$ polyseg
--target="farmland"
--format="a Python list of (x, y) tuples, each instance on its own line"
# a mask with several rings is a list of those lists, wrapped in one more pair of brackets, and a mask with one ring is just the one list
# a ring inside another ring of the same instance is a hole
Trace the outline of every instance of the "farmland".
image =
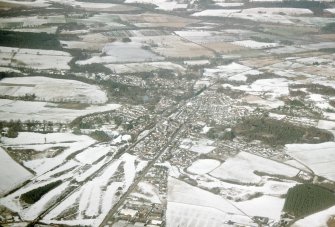
[(335, 85), (334, 78), (335, 64), (334, 1), (268, 1), (115, 0), (37, 0), (33, 1), (3, 0), (0, 5), (0, 226), (50, 226), (133, 227), (137, 226), (166, 227), (246, 226), (251, 227), (319, 227), (330, 226), (334, 223), (335, 161)]

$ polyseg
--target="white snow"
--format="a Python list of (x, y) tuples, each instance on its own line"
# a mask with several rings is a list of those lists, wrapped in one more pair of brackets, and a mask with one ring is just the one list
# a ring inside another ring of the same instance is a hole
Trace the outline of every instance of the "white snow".
[(67, 109), (60, 107), (55, 103), (41, 102), (12, 100), (4, 99), (0, 99), (0, 105), (1, 109), (0, 114), (0, 118), (7, 121), (14, 120), (19, 120), (23, 121), (32, 120), (43, 121), (43, 120), (55, 122), (69, 122), (73, 120), (77, 117), (93, 113), (99, 112), (103, 112), (113, 110), (118, 108), (121, 106), (118, 104), (95, 105), (91, 105), (85, 109), (80, 110), (78, 109)]
[(50, 220), (55, 218), (59, 215), (65, 210), (66, 210), (75, 204), (76, 204), (77, 200), (80, 195), (82, 191), (81, 187), (80, 189), (79, 189), (75, 191), (71, 194), (64, 200), (49, 212), (43, 219), (44, 220)]
[[(278, 8), (271, 10), (271, 8), (269, 8), (265, 8), (267, 9), (261, 12), (265, 12), (265, 13), (261, 13), (255, 12), (255, 9), (246, 9), (250, 11), (246, 11), (241, 9), (209, 9), (199, 12), (192, 14), (192, 16), (201, 17), (227, 17), (238, 18), (255, 21), (266, 23), (270, 23), (269, 22), (273, 23), (290, 24), (294, 24), (294, 22), (290, 19), (294, 19), (289, 16), (285, 15), (280, 15), (280, 14), (279, 10), (283, 8)], [(268, 13), (266, 13), (268, 9), (269, 9)], [(305, 14), (308, 11), (304, 11)], [(299, 13), (298, 11), (295, 13)], [(291, 14), (295, 14), (291, 12)], [(288, 10), (285, 11), (288, 12)]]
[(226, 65), (222, 65), (218, 66), (215, 68), (206, 68), (203, 75), (209, 77), (220, 78), (224, 78), (229, 80), (242, 81), (246, 81), (248, 76), (263, 74), (259, 71), (251, 68), (234, 62), (233, 63)]
[(285, 7), (278, 8), (267, 8), (257, 7), (259, 8), (254, 8), (244, 9), (242, 12), (246, 14), (272, 14), (289, 15), (293, 16), (300, 15), (313, 15), (313, 13), (312, 11), (308, 9), (298, 8), (283, 8)]
[(107, 64), (106, 67), (110, 68), (113, 72), (118, 73), (129, 73), (146, 72), (150, 72), (159, 70), (164, 69), (168, 70), (172, 70), (176, 72), (184, 72), (185, 68), (180, 65), (174, 63), (168, 62), (145, 62), (143, 63), (138, 63), (118, 64)]
[(75, 158), (82, 163), (88, 164), (92, 164), (93, 163), (110, 152), (114, 150), (108, 145), (98, 145), (94, 147), (90, 147), (77, 155), (76, 156)]
[(191, 166), (188, 167), (187, 171), (188, 171), (195, 174), (204, 174), (208, 173), (212, 171), (220, 165), (220, 163), (218, 160), (210, 159), (199, 159), (194, 162), (193, 162)]
[(225, 3), (216, 3), (214, 4), (224, 8), (235, 7), (243, 6), (244, 4), (245, 3), (236, 2), (232, 3), (229, 2)]
[(184, 64), (190, 66), (205, 65), (209, 65), (210, 63), (210, 61), (208, 60), (187, 60), (189, 61), (184, 61)]
[(1, 196), (21, 185), (23, 183), (33, 177), (33, 175), (19, 164), (15, 161), (7, 154), (5, 150), (0, 147), (0, 182), (1, 180), (0, 189), (0, 196)]
[(237, 207), (250, 216), (255, 216), (268, 217), (273, 220), (278, 221), (280, 220), (280, 217), (282, 209), (284, 205), (285, 199), (283, 198), (279, 198), (277, 197), (264, 195), (264, 196), (241, 202), (238, 202), (234, 203)]
[(324, 9), (324, 12), (331, 13), (331, 14), (335, 14), (335, 8), (327, 8), (329, 9)]
[(326, 143), (314, 144), (288, 144), (284, 147), (286, 147), (286, 153), (296, 159), (310, 168), (315, 174), (326, 178), (330, 180), (335, 180), (335, 158), (334, 154), (335, 148), (335, 142), (324, 142)]
[(187, 139), (183, 139), (181, 143), (180, 148), (186, 149), (197, 153), (201, 153), (203, 154), (208, 153), (215, 149), (216, 148), (215, 146), (211, 146), (214, 142), (214, 141), (207, 139), (195, 139), (185, 138)]
[(164, 10), (169, 11), (171, 11), (177, 9), (185, 9), (187, 8), (187, 4), (181, 4), (175, 1), (163, 0), (126, 0), (125, 3), (139, 3), (152, 4), (157, 6), (156, 9)]
[(221, 197), (196, 187), (190, 185), (174, 178), (170, 177), (168, 180), (168, 202), (172, 202), (181, 203), (199, 206), (210, 207), (226, 213), (243, 214), (229, 202)]
[(335, 206), (333, 206), (329, 208), (319, 212), (313, 214), (303, 218), (299, 220), (292, 225), (292, 227), (304, 227), (308, 226), (319, 227), (323, 227), (328, 226), (327, 223), (327, 222), (329, 218), (334, 216), (335, 212)]
[(237, 45), (241, 46), (246, 47), (253, 49), (260, 49), (276, 47), (280, 44), (275, 43), (259, 42), (260, 41), (248, 40), (244, 40), (240, 41), (235, 41), (231, 43)]
[(115, 42), (111, 43), (105, 45), (102, 51), (106, 56), (95, 56), (89, 59), (85, 60), (77, 61), (76, 64), (81, 65), (96, 63), (113, 63), (134, 62), (142, 62), (162, 60), (165, 59), (149, 51), (142, 48), (143, 46), (142, 44), (135, 42), (124, 43), (122, 42)]
[(77, 151), (79, 151), (95, 143), (95, 140), (87, 136), (83, 135), (76, 135), (69, 133), (49, 133), (45, 134), (28, 132), (22, 132), (15, 138), (6, 138), (4, 137), (0, 140), (6, 145), (19, 146), (17, 147), (23, 148), (27, 145), (34, 144), (52, 144), (54, 147), (63, 146), (65, 142), (67, 148), (60, 154), (52, 158), (44, 158), (32, 160), (24, 162), (24, 165), (40, 175), (62, 164), (66, 160), (68, 156)]
[(168, 181), (168, 196), (167, 213), (166, 215), (168, 227), (182, 226), (189, 227), (195, 227), (212, 226), (217, 227), (224, 226), (224, 222), (230, 220), (246, 224), (250, 224), (251, 219), (246, 216), (231, 203), (219, 196), (193, 186), (187, 184), (179, 180), (170, 177)]
[(3, 66), (20, 67), (24, 67), (38, 69), (49, 69), (64, 70), (68, 70), (71, 68), (68, 64), (72, 58), (70, 54), (66, 52), (49, 50), (33, 49), (15, 48), (5, 47), (1, 46), (0, 59), (0, 65)]
[(50, 101), (67, 101), (85, 103), (92, 103), (99, 104), (107, 102), (108, 99), (106, 94), (97, 86), (84, 83), (79, 81), (73, 80), (56, 79), (45, 77), (35, 76), (30, 77), (21, 77), (5, 78), (0, 81), (0, 95), (19, 96), (23, 96), (26, 94), (35, 94), (37, 100)]
[(21, 212), (20, 215), (24, 220), (32, 220), (36, 219), (39, 215), (56, 201), (59, 197), (66, 189), (69, 185), (69, 182), (65, 182), (60, 185), (46, 194), (39, 200), (31, 206)]
[(289, 95), (289, 91), (288, 86), (292, 82), (284, 78), (272, 78), (270, 79), (261, 79), (257, 80), (253, 83), (250, 85), (233, 86), (229, 84), (225, 84), (222, 86), (227, 87), (229, 87), (233, 89), (244, 91), (252, 95), (260, 95), (268, 101), (281, 101), (277, 99), (280, 97), (287, 96)]
[(290, 177), (294, 177), (298, 174), (299, 170), (290, 166), (268, 159), (259, 156), (244, 152), (240, 152), (235, 156), (226, 160), (226, 161), (213, 171), (209, 174), (220, 179), (233, 181), (236, 182), (246, 183), (261, 184), (262, 182), (262, 177), (255, 174), (255, 170), (270, 175), (278, 175)]
[(139, 182), (137, 186), (139, 192), (137, 192), (131, 193), (131, 196), (137, 197), (143, 199), (144, 199), (153, 203), (161, 204), (161, 201), (159, 197), (159, 189), (154, 185), (150, 183), (146, 182)]

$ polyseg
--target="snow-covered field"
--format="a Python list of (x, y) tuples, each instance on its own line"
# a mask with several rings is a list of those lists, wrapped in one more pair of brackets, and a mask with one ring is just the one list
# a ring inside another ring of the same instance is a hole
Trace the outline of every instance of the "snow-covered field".
[(181, 4), (176, 1), (160, 0), (126, 0), (125, 3), (137, 3), (152, 4), (157, 6), (156, 9), (165, 10), (167, 11), (171, 11), (177, 9), (185, 9), (187, 8), (187, 4)]
[(304, 227), (308, 226), (319, 227), (323, 227), (328, 226), (327, 223), (328, 219), (334, 216), (335, 210), (335, 206), (334, 206), (327, 209), (313, 214), (303, 218), (299, 220), (292, 225), (292, 227)]
[(185, 68), (180, 65), (174, 63), (168, 62), (147, 62), (143, 63), (138, 63), (118, 64), (109, 64), (105, 66), (109, 68), (114, 72), (117, 73), (131, 73), (146, 72), (150, 72), (159, 70), (163, 69), (164, 70), (170, 70), (176, 72), (184, 72)]
[[(93, 145), (96, 141), (86, 136), (67, 133), (54, 133), (44, 134), (23, 132), (16, 138), (2, 138), (2, 142), (6, 147), (10, 147), (14, 149), (36, 149), (42, 153), (47, 149), (59, 147), (65, 147), (64, 151), (54, 157), (36, 159), (24, 162), (25, 165), (33, 170), (37, 173), (32, 182), (5, 197), (0, 199), (0, 204), (5, 206), (18, 213), (25, 220), (33, 220), (46, 209), (56, 202), (56, 200), (65, 193), (69, 193), (66, 198), (56, 206), (42, 219), (47, 223), (90, 225), (98, 226), (108, 212), (118, 200), (121, 194), (125, 192), (133, 182), (137, 173), (143, 169), (147, 163), (130, 154), (126, 153), (116, 160), (112, 160), (112, 153), (118, 148), (107, 144)], [(26, 205), (21, 203), (19, 198), (22, 194), (55, 181), (61, 180), (62, 184), (50, 191), (32, 205)], [(28, 171), (24, 172), (10, 162), (5, 158), (1, 158), (8, 163), (1, 165), (11, 170), (12, 177), (19, 172), (22, 177), (11, 178), (11, 182), (14, 186), (14, 181), (20, 183), (28, 177), (32, 179), (32, 175)], [(75, 207), (75, 212), (69, 220), (62, 219), (66, 213)], [(76, 182), (80, 184), (75, 190), (71, 182)], [(5, 174), (2, 179), (5, 181), (9, 175)], [(73, 159), (68, 158), (73, 155)], [(15, 167), (16, 171), (12, 169)]]
[(267, 217), (273, 220), (278, 221), (280, 220), (280, 217), (285, 200), (286, 199), (277, 197), (264, 195), (258, 198), (256, 198), (249, 200), (241, 202), (238, 202), (234, 203), (237, 207), (250, 216), (256, 216)]
[(208, 60), (190, 60), (188, 61), (184, 61), (184, 64), (188, 66), (194, 66), (209, 65), (210, 63), (210, 61)]
[(52, 169), (57, 166), (62, 164), (66, 161), (67, 157), (73, 153), (81, 150), (95, 143), (93, 139), (87, 136), (83, 135), (76, 135), (69, 133), (50, 133), (46, 134), (26, 132), (22, 132), (15, 138), (8, 138), (4, 137), (0, 140), (4, 145), (17, 149), (33, 149), (41, 152), (42, 153), (46, 150), (55, 147), (65, 147), (66, 149), (60, 154), (53, 158), (46, 158), (36, 159), (24, 162), (24, 165), (40, 175)]
[(182, 226), (187, 227), (201, 227), (206, 226), (221, 227), (230, 220), (242, 224), (248, 224), (252, 223), (251, 219), (240, 211), (240, 210), (228, 201), (219, 196), (213, 194), (209, 192), (187, 184), (179, 180), (173, 178), (169, 178), (168, 185), (168, 189), (167, 219), (167, 226), (170, 227)]
[(42, 33), (55, 34), (57, 30), (57, 27), (55, 26), (46, 27), (40, 26), (42, 27), (32, 28), (21, 28), (13, 29), (13, 31), (20, 32), (27, 32)]
[(69, 53), (61, 51), (46, 50), (34, 49), (14, 48), (8, 47), (0, 47), (1, 52), (0, 53), (0, 66), (20, 67), (38, 69), (45, 70), (43, 69), (58, 70), (68, 70), (71, 68), (68, 64), (72, 58), (72, 57)]
[(132, 6), (127, 6), (119, 4), (108, 3), (98, 2), (82, 2), (74, 0), (52, 0), (53, 2), (60, 3), (64, 4), (69, 5), (76, 8), (80, 8), (87, 11), (109, 12), (131, 11), (136, 10), (139, 8)]
[[(56, 16), (39, 17), (37, 16), (17, 17), (2, 17), (1, 20), (0, 24), (0, 28), (29, 28), (43, 25), (44, 24), (57, 23), (61, 24), (66, 22), (64, 15), (58, 15)], [(24, 1), (20, 1), (21, 4)], [(26, 0), (25, 3), (29, 3)], [(39, 1), (34, 1), (37, 2)]]
[(292, 8), (250, 8), (248, 9), (209, 9), (199, 12), (194, 13), (193, 16), (200, 17), (228, 17), (245, 19), (255, 21), (269, 23), (294, 24), (295, 17), (300, 16), (313, 15), (312, 11), (308, 9)]
[(204, 72), (204, 76), (218, 78), (222, 78), (234, 81), (246, 81), (249, 76), (251, 77), (255, 75), (259, 75), (263, 73), (259, 71), (243, 65), (233, 62), (233, 63), (226, 65), (217, 66), (217, 67), (213, 69), (211, 68), (206, 68)]
[(257, 171), (265, 174), (292, 177), (296, 176), (298, 174), (299, 170), (288, 165), (284, 164), (245, 152), (240, 152), (234, 157), (227, 159), (226, 161), (213, 171), (209, 174), (220, 179), (225, 180), (233, 181), (238, 183), (242, 183), (263, 184), (263, 177), (254, 173)]
[(1, 183), (0, 186), (0, 196), (4, 196), (3, 195), (19, 186), (26, 181), (33, 177), (33, 175), (10, 157), (6, 152), (4, 149), (0, 148), (0, 173), (1, 171), (0, 178)]
[(275, 43), (259, 42), (260, 41), (248, 40), (244, 40), (240, 41), (235, 41), (231, 43), (237, 45), (241, 46), (246, 47), (253, 49), (260, 49), (276, 47), (280, 44)]
[(192, 163), (192, 165), (188, 167), (187, 171), (188, 171), (195, 174), (204, 174), (208, 173), (212, 171), (220, 165), (220, 163), (218, 160), (210, 159), (200, 159)]
[(289, 94), (289, 84), (293, 83), (292, 81), (285, 78), (273, 78), (269, 79), (259, 79), (249, 85), (245, 85), (235, 86), (228, 84), (222, 85), (226, 88), (236, 89), (237, 90), (244, 91), (248, 94), (252, 95), (247, 98), (247, 102), (263, 105), (269, 106), (271, 108), (275, 108), (284, 104), (282, 101), (277, 98), (288, 96)]
[(331, 13), (331, 14), (335, 14), (335, 8), (327, 8), (329, 9), (324, 9), (324, 12)]
[[(84, 225), (88, 223), (92, 226), (98, 226), (112, 207), (120, 198), (120, 194), (125, 192), (130, 186), (134, 180), (137, 172), (141, 170), (143, 165), (143, 161), (137, 159), (136, 157), (126, 153), (117, 160), (107, 163), (106, 160), (101, 160), (102, 165), (98, 164), (92, 166), (93, 169), (97, 165), (101, 167), (104, 166), (103, 170), (100, 174), (89, 181), (86, 182), (65, 200), (62, 202), (44, 217), (43, 221), (47, 223), (64, 224), (69, 224), (73, 225), (77, 223), (80, 225)], [(72, 213), (72, 217), (68, 220), (62, 220), (62, 214), (74, 208), (76, 209)], [(77, 178), (77, 180), (81, 178), (81, 173)]]
[(237, 7), (245, 5), (243, 4), (245, 3), (237, 2), (232, 3), (228, 2), (227, 3), (223, 2), (221, 3), (220, 1), (219, 3), (215, 3), (215, 5), (217, 5), (223, 8)]
[(335, 142), (325, 142), (327, 143), (313, 144), (290, 144), (286, 145), (287, 154), (291, 156), (311, 169), (315, 174), (326, 178), (330, 180), (335, 180), (335, 159), (334, 155), (335, 147)]
[(133, 62), (138, 62), (157, 61), (165, 59), (153, 53), (148, 50), (142, 48), (143, 46), (142, 44), (135, 42), (130, 42), (126, 43), (120, 42), (115, 42), (113, 43), (106, 44), (102, 50), (103, 56), (95, 56), (89, 59), (75, 62), (79, 65), (82, 65), (96, 63), (103, 63), (105, 64), (110, 63)]
[(194, 152), (202, 154), (203, 153), (208, 153), (215, 149), (216, 147), (211, 145), (215, 142), (214, 141), (207, 139), (192, 139), (186, 138), (188, 139), (183, 139), (181, 143), (180, 148), (186, 149), (191, 151)]
[(58, 104), (45, 102), (22, 101), (18, 101), (5, 99), (0, 99), (0, 108), (1, 106), (0, 115), (1, 120), (19, 120), (23, 121), (32, 120), (43, 121), (43, 120), (55, 122), (69, 122), (77, 117), (85, 115), (92, 113), (108, 111), (116, 109), (121, 106), (117, 104), (107, 104), (102, 106), (98, 105), (92, 105), (83, 110), (73, 109), (66, 109), (58, 106)]
[(294, 16), (298, 15), (313, 15), (313, 13), (312, 11), (308, 9), (298, 8), (283, 8), (285, 7), (279, 8), (267, 8), (257, 7), (259, 8), (254, 8), (244, 9), (242, 12), (246, 14), (271, 14), (290, 15)]
[(132, 39), (134, 40), (143, 43), (143, 44), (151, 46), (151, 50), (159, 55), (166, 57), (177, 58), (197, 58), (210, 57), (214, 56), (214, 52), (202, 46), (192, 42), (190, 42), (178, 36), (174, 35), (167, 35), (165, 36), (160, 36), (140, 37), (136, 37)]
[(93, 163), (107, 154), (113, 152), (114, 150), (108, 145), (98, 145), (94, 147), (91, 147), (87, 149), (75, 156), (75, 159), (81, 162), (82, 163), (89, 164), (93, 164)]
[(137, 184), (137, 188), (136, 192), (131, 193), (131, 196), (136, 198), (138, 199), (142, 199), (149, 202), (159, 204), (163, 203), (162, 202), (160, 193), (158, 187), (148, 182), (139, 182), (138, 186)]
[(35, 94), (37, 100), (50, 101), (60, 101), (64, 102), (69, 101), (73, 102), (101, 104), (107, 102), (107, 96), (98, 86), (94, 85), (87, 84), (79, 81), (72, 80), (56, 79), (44, 77), (36, 77), (17, 77), (5, 78), (0, 81), (0, 95), (7, 95), (16, 97), (19, 96), (23, 96), (27, 94)]

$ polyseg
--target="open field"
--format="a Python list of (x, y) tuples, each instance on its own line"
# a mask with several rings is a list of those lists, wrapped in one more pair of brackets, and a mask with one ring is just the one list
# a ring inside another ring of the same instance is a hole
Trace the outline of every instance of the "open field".
[(287, 153), (291, 156), (299, 161), (311, 169), (318, 175), (326, 178), (330, 180), (335, 180), (334, 170), (335, 172), (334, 165), (334, 161), (333, 154), (335, 143), (333, 142), (326, 142), (328, 143), (314, 144), (290, 144), (286, 145)]
[(27, 94), (34, 95), (36, 96), (35, 100), (51, 101), (56, 102), (75, 102), (92, 104), (102, 104), (107, 102), (107, 96), (99, 87), (83, 83), (78, 81), (72, 80), (55, 79), (43, 77), (16, 77), (12, 78), (6, 78), (0, 81), (0, 95), (3, 96), (7, 95), (14, 97), (21, 97)]
[(323, 227), (334, 223), (334, 208), (319, 197), (328, 200), (325, 191), (333, 198), (335, 187), (334, 146), (335, 126), (335, 35), (334, 2), (266, 0), (237, 1), (219, 0), (210, 1), (178, 0), (5, 0), (0, 2), (0, 115), (0, 178), (0, 226), (15, 226), (162, 227), (251, 227), (268, 226)]
[(116, 109), (121, 106), (117, 104), (107, 104), (103, 106), (96, 105), (92, 105), (82, 110), (78, 109), (73, 109), (58, 107), (58, 104), (54, 103), (43, 102), (29, 101), (17, 101), (5, 99), (0, 99), (0, 104), (1, 108), (0, 115), (2, 120), (8, 120), (6, 121), (15, 120), (19, 120), (23, 121), (32, 120), (44, 121), (42, 120), (57, 122), (69, 122), (80, 116), (86, 115), (91, 113), (102, 112)]
[(6, 153), (6, 151), (1, 148), (0, 149), (0, 158), (1, 162), (0, 169), (1, 173), (2, 173), (0, 178), (1, 182), (0, 193), (1, 196), (16, 188), (26, 181), (30, 179), (33, 175), (17, 163)]
[(5, 47), (1, 47), (0, 58), (0, 66), (7, 66), (17, 68), (17, 67), (37, 69), (63, 70), (71, 69), (68, 64), (72, 58), (71, 55), (66, 52), (60, 51), (45, 50), (31, 49), (22, 49)]
[(284, 164), (280, 163), (247, 153), (242, 152), (223, 163), (216, 169), (210, 173), (213, 176), (223, 180), (227, 180), (235, 182), (256, 184), (262, 184), (262, 176), (255, 174), (255, 170), (256, 171), (265, 175), (279, 175), (287, 177), (294, 177), (298, 174), (299, 170)]

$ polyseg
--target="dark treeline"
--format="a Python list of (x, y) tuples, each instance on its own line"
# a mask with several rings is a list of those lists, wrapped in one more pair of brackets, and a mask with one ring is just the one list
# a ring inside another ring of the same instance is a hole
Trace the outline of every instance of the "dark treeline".
[(234, 127), (233, 130), (234, 135), (240, 135), (245, 137), (250, 140), (260, 140), (268, 144), (273, 145), (282, 145), (290, 143), (317, 143), (329, 141), (332, 141), (334, 138), (332, 134), (324, 130), (319, 129), (314, 127), (304, 127), (281, 121), (269, 118), (256, 118), (249, 118), (245, 119), (239, 124)]
[(56, 35), (52, 34), (42, 33), (22, 32), (6, 31), (0, 30), (0, 46), (15, 47), (22, 48), (39, 49), (60, 50), (62, 49), (61, 45)]
[(309, 92), (324, 95), (335, 95), (335, 89), (333, 87), (321, 85), (322, 84), (298, 84), (290, 86), (290, 88), (307, 88), (307, 89)]
[(13, 120), (9, 120), (11, 121), (0, 121), (0, 132), (5, 136), (11, 138), (13, 138), (17, 137), (19, 132), (25, 131), (32, 132), (49, 133), (54, 132), (55, 125), (58, 129), (58, 132), (63, 127), (63, 123), (54, 123), (50, 121), (37, 121), (31, 120), (25, 121), (23, 122), (19, 120), (15, 121)]
[(29, 204), (33, 204), (38, 201), (41, 197), (47, 193), (61, 184), (63, 182), (60, 180), (53, 182), (43, 186), (37, 188), (25, 193), (21, 195), (20, 199)]
[(333, 192), (329, 190), (319, 186), (310, 184), (300, 184), (302, 185), (297, 185), (289, 189), (286, 198), (283, 210), (288, 213), (298, 218), (304, 217), (308, 215), (325, 209), (335, 204), (335, 196)]

